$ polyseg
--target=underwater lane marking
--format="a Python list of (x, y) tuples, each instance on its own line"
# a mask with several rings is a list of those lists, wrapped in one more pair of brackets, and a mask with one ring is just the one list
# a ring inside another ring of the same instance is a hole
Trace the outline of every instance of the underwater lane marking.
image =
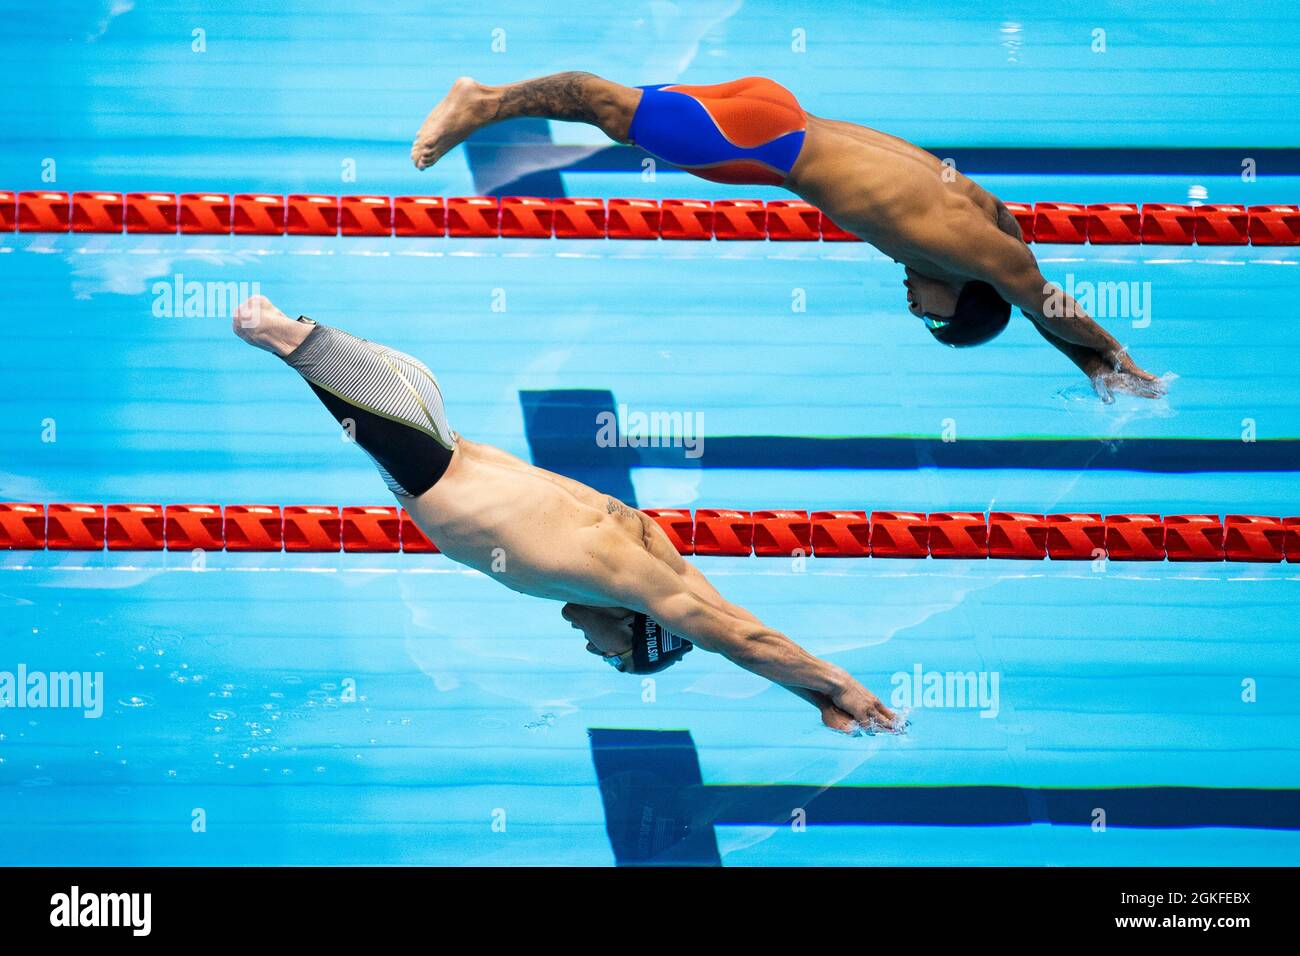
[(688, 730), (588, 729), (606, 820), (606, 830), (618, 865), (722, 865), (714, 828), (719, 825), (789, 827), (793, 807), (805, 811), (807, 825), (997, 827), (1038, 825), (1091, 826), (1095, 808), (1105, 808), (1107, 827), (1139, 829), (1235, 828), (1300, 831), (1300, 790), (1191, 787), (1037, 788), (1006, 786), (832, 786), (703, 784), (696, 747)]

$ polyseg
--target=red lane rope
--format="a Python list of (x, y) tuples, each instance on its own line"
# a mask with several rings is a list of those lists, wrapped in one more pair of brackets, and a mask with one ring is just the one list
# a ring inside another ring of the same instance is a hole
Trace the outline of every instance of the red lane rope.
[[(776, 509), (752, 511), (713, 509), (646, 509), (682, 554), (775, 557), (834, 557), (1171, 561), (1300, 562), (1300, 517), (1196, 514), (1189, 515), (991, 512), (934, 512)], [(436, 553), (437, 546), (422, 534), (405, 511), (392, 506), (142, 504), (22, 503), (0, 503), (0, 550), (136, 551), (375, 552)]]
[[(176, 193), (29, 190), (0, 192), (0, 230), (20, 233), (373, 236), (503, 238), (824, 241), (860, 241), (803, 201), (584, 198), (387, 196), (368, 195)], [(1300, 206), (1283, 204), (1249, 206), (1229, 204), (1007, 202), (1020, 224), (1026, 241), (1041, 243), (1293, 246), (1300, 245)]]

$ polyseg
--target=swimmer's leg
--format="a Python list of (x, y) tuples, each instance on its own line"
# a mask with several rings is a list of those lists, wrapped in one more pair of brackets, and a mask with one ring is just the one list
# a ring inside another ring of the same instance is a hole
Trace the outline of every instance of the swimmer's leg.
[(438, 384), (426, 366), (410, 356), (331, 327), (291, 319), (263, 297), (255, 296), (235, 310), (233, 325), (235, 333), (249, 343), (277, 355), (304, 378), (320, 400), (360, 447), (369, 454), (394, 495), (414, 498), (431, 488), (449, 467), (457, 440), (447, 421)]
[(630, 88), (585, 73), (569, 72), (500, 87), (487, 87), (468, 78), (458, 79), (445, 99), (430, 113), (414, 141), (411, 156), (417, 168), (425, 169), (474, 131), (492, 123), (518, 117), (533, 117), (589, 123), (620, 143), (634, 143), (658, 159), (708, 180), (734, 184), (793, 185), (793, 170), (802, 151), (809, 120), (793, 94), (775, 81), (761, 77), (748, 77), (724, 83), (702, 86), (675, 84)]
[(586, 72), (566, 72), (502, 86), (487, 86), (467, 77), (457, 79), (448, 94), (427, 116), (413, 143), (411, 158), (418, 169), (427, 169), (476, 130), (501, 121), (526, 117), (585, 123), (599, 128), (614, 141), (626, 144), (631, 121), (641, 97), (641, 89), (623, 86)]

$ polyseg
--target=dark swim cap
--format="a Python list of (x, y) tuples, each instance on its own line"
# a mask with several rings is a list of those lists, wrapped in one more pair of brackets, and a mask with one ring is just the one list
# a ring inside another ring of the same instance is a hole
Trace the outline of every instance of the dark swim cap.
[(924, 320), (932, 335), (943, 344), (956, 348), (973, 346), (985, 343), (998, 335), (1008, 325), (1011, 307), (990, 284), (980, 281), (969, 281), (961, 289), (953, 316), (944, 318), (925, 315)]

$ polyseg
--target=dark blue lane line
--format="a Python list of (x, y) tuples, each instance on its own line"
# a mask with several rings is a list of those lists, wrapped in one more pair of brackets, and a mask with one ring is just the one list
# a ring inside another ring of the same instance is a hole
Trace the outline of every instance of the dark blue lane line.
[(1104, 810), (1106, 828), (1137, 829), (1239, 828), (1300, 831), (1300, 790), (1184, 787), (1034, 788), (1002, 786), (879, 786), (704, 785), (690, 732), (592, 728), (588, 731), (606, 818), (606, 827), (618, 865), (721, 865), (714, 827), (721, 825), (789, 826), (796, 807), (805, 811), (807, 825), (992, 827), (1029, 825), (1092, 826), (1096, 808)]
[(1231, 472), (1300, 472), (1300, 439), (1248, 442), (1230, 439), (1084, 438), (1023, 439), (963, 439), (949, 443), (936, 438), (891, 437), (705, 436), (701, 456), (689, 459), (682, 448), (660, 447), (598, 446), (598, 415), (617, 415), (617, 404), (611, 391), (599, 389), (520, 391), (526, 437), (535, 464), (582, 481), (635, 505), (630, 474), (633, 468), (662, 468), (915, 470), (920, 468), (1062, 470), (1066, 471), (1107, 470), (1164, 473)]
[(665, 468), (756, 468), (902, 470), (931, 467), (953, 469), (1112, 470), (1166, 473), (1300, 471), (1300, 440), (1277, 440), (1249, 443), (1226, 439), (965, 439), (946, 443), (937, 438), (856, 436), (829, 438), (786, 436), (722, 436), (705, 438), (703, 456), (687, 460), (678, 449), (638, 449), (637, 466)]
[[(972, 175), (1208, 175), (1241, 176), (1243, 159), (1254, 159), (1259, 176), (1300, 174), (1300, 149), (1288, 148), (1067, 148), (963, 147), (936, 145), (923, 147), (935, 155), (954, 160), (957, 169)], [(490, 167), (502, 174), (545, 167), (558, 179), (563, 172), (618, 173), (642, 173), (642, 161), (650, 155), (635, 146), (612, 145), (593, 151), (587, 147), (552, 144), (549, 135), (540, 141), (524, 128), (517, 133), (507, 124), (477, 133), (467, 146), (468, 160), (477, 182), (480, 168)], [(496, 194), (553, 195), (524, 191), (519, 180), (502, 182)], [(661, 164), (660, 172), (680, 172)], [(1128, 196), (1128, 200), (1141, 201), (1142, 196)]]
[(589, 729), (592, 755), (605, 812), (606, 827), (618, 865), (721, 865), (712, 821), (698, 814), (689, 795), (699, 792), (702, 782), (698, 756), (689, 731), (654, 731)]
[(631, 479), (631, 469), (637, 465), (632, 449), (615, 447), (603, 448), (596, 446), (597, 416), (603, 412), (614, 413), (613, 395), (607, 390), (570, 390), (520, 391), (525, 433), (533, 464), (579, 481), (635, 507), (636, 498)]

